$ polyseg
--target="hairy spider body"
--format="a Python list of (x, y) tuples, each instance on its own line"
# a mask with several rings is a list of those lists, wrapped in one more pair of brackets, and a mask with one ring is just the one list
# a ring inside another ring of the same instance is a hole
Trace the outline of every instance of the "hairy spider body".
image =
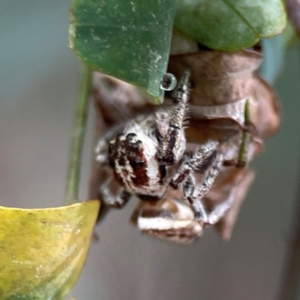
[[(159, 110), (154, 113), (147, 116), (140, 116), (127, 123), (123, 129), (123, 133), (118, 133), (114, 138), (109, 141), (108, 154), (109, 164), (113, 171), (115, 178), (124, 189), (128, 193), (138, 196), (141, 200), (156, 201), (162, 199), (170, 185), (176, 189), (182, 187), (185, 200), (189, 201), (193, 210), (196, 219), (203, 222), (207, 222), (207, 215), (201, 201), (206, 192), (210, 189), (218, 173), (223, 161), (223, 155), (218, 152), (219, 143), (216, 141), (209, 141), (205, 144), (199, 147), (191, 156), (187, 155), (182, 159), (186, 148), (186, 140), (184, 130), (185, 113), (187, 108), (189, 91), (188, 86), (190, 71), (185, 71), (177, 87), (172, 93), (173, 105), (166, 111)], [(193, 174), (204, 161), (211, 156), (214, 156), (212, 163), (207, 169), (207, 175), (201, 183), (196, 182)], [(96, 150), (100, 161), (104, 155), (100, 145), (105, 145), (101, 140)], [(170, 167), (175, 165), (181, 160), (177, 170), (171, 172)]]
[[(156, 237), (179, 243), (191, 243), (200, 236), (204, 227), (214, 225), (224, 239), (229, 239), (242, 202), (250, 185), (254, 178), (254, 173), (248, 169), (248, 162), (262, 150), (263, 140), (276, 132), (280, 120), (277, 99), (272, 90), (257, 74), (252, 66), (246, 70), (248, 61), (254, 62), (258, 68), (262, 55), (256, 51), (243, 50), (236, 53), (223, 53), (215, 51), (201, 51), (170, 57), (169, 71), (178, 78), (182, 77), (177, 87), (165, 100), (163, 108), (149, 105), (133, 86), (99, 74), (95, 74), (95, 98), (98, 115), (97, 122), (101, 122), (96, 151), (96, 159), (98, 163), (93, 165), (90, 198), (100, 198), (102, 202), (100, 218), (108, 207), (122, 208), (133, 195), (140, 199), (131, 219), (132, 223), (142, 231)], [(220, 66), (215, 67), (216, 61)]]

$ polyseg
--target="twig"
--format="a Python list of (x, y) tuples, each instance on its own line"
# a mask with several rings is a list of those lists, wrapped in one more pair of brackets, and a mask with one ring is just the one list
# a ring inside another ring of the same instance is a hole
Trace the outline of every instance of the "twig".
[(65, 196), (64, 204), (67, 205), (78, 202), (79, 185), (80, 177), (81, 161), (81, 157), (84, 140), (88, 109), (90, 89), (91, 87), (91, 76), (92, 72), (88, 67), (84, 65), (81, 77), (80, 84), (77, 101), (76, 102), (75, 120), (74, 121), (73, 134), (71, 144), (71, 148), (69, 158), (69, 164)]

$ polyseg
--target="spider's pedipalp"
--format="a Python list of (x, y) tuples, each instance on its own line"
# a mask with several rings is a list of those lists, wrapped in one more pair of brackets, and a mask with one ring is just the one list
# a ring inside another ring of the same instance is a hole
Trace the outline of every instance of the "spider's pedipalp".
[(161, 161), (167, 165), (172, 165), (178, 161), (182, 156), (185, 150), (186, 145), (186, 141), (184, 133), (184, 126), (185, 114), (187, 106), (189, 92), (188, 85), (190, 73), (188, 70), (183, 75), (176, 88), (171, 95), (173, 99), (174, 105), (168, 125), (168, 129), (166, 134), (162, 136), (160, 141), (161, 145), (158, 156)]
[(121, 208), (127, 203), (131, 196), (132, 195), (125, 190), (125, 189), (115, 182), (113, 176), (109, 176), (105, 182), (103, 182), (99, 189), (99, 197), (102, 202), (106, 205), (110, 207)]

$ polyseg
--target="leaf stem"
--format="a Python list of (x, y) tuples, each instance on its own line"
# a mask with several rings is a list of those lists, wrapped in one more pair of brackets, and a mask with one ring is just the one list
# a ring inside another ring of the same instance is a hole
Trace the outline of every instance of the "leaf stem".
[[(237, 166), (240, 167), (245, 167), (247, 163), (248, 155), (248, 150), (251, 136), (249, 132), (246, 130), (243, 131), (242, 141), (239, 152), (238, 158), (238, 162)], [(251, 119), (250, 110), (249, 99), (247, 99), (245, 105), (244, 115), (245, 123), (244, 125), (246, 126), (250, 126), (251, 124)]]
[(91, 86), (91, 77), (92, 71), (84, 64), (80, 81), (80, 85), (77, 98), (75, 111), (75, 115), (71, 145), (71, 148), (69, 156), (69, 163), (67, 180), (65, 194), (64, 204), (67, 205), (78, 202), (79, 186), (80, 179), (81, 161), (82, 152), (88, 111), (89, 97)]

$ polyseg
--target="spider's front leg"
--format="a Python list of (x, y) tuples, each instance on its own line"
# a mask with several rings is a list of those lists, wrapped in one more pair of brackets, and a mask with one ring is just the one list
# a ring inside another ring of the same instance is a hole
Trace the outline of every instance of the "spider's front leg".
[[(181, 185), (183, 185), (184, 196), (190, 203), (195, 215), (196, 219), (204, 222), (208, 222), (208, 217), (205, 209), (203, 205), (201, 200), (205, 194), (209, 191), (218, 175), (223, 162), (224, 158), (223, 154), (218, 152), (219, 142), (209, 142), (204, 145), (191, 156), (193, 157), (188, 157), (184, 160), (179, 169), (170, 182), (171, 186), (176, 189)], [(196, 183), (194, 176), (194, 172), (205, 165), (205, 162), (211, 157), (211, 163), (206, 167), (204, 179), (200, 184)]]
[(131, 197), (131, 194), (128, 192), (116, 182), (114, 177), (110, 176), (105, 182), (103, 182), (99, 188), (99, 197), (103, 203), (109, 207), (116, 208), (120, 209), (124, 207)]
[(211, 188), (215, 180), (219, 173), (219, 171), (223, 163), (224, 157), (222, 153), (217, 153), (212, 164), (211, 164), (206, 172), (206, 175), (203, 181), (199, 184), (195, 184), (195, 180), (190, 178), (194, 177), (190, 174), (189, 180), (187, 180), (184, 186), (184, 194), (186, 199), (190, 202), (192, 207), (194, 211), (195, 217), (196, 219), (205, 223), (209, 223), (209, 218), (201, 201), (203, 197)]
[[(190, 71), (185, 71), (178, 84), (176, 88), (172, 93), (171, 96), (175, 104), (170, 118), (168, 124), (162, 124), (158, 121), (158, 127), (160, 146), (158, 153), (158, 157), (160, 161), (164, 164), (168, 165), (172, 165), (178, 161), (182, 156), (185, 150), (186, 142), (183, 125), (184, 121), (186, 108), (188, 100), (189, 91), (188, 84), (189, 86)], [(165, 127), (167, 125), (167, 129), (165, 133), (160, 127)]]
[(217, 150), (219, 143), (215, 141), (211, 141), (201, 147), (191, 156), (187, 155), (181, 164), (181, 165), (179, 169), (173, 177), (170, 182), (170, 187), (171, 185), (174, 189), (178, 189), (178, 187), (188, 179), (188, 178), (193, 172), (198, 170), (201, 165), (203, 165), (203, 162), (217, 153)]

